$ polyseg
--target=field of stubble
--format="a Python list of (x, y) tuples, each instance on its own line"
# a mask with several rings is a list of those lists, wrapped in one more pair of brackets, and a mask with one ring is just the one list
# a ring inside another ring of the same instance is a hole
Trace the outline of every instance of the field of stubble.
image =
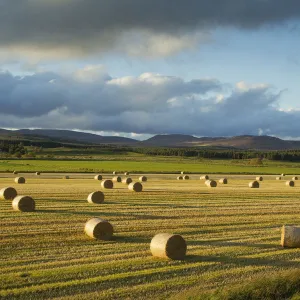
[[(300, 249), (284, 249), (280, 247), (280, 229), (283, 224), (300, 224), (300, 182), (293, 188), (285, 186), (285, 181), (276, 181), (274, 176), (265, 176), (260, 189), (248, 189), (248, 183), (253, 176), (228, 176), (230, 184), (208, 189), (196, 174), (188, 181), (176, 181), (174, 175), (150, 175), (142, 193), (131, 193), (124, 184), (118, 183), (113, 190), (105, 190), (105, 203), (98, 205), (89, 204), (86, 200), (89, 193), (100, 189), (100, 183), (93, 179), (93, 175), (77, 175), (68, 180), (63, 180), (61, 175), (44, 175), (37, 177), (27, 175), (27, 182), (23, 185), (14, 184), (12, 175), (1, 174), (0, 187), (14, 186), (20, 195), (31, 195), (36, 201), (36, 213), (23, 213), (11, 211), (11, 201), (0, 201), (0, 299), (120, 299), (124, 298), (137, 299), (165, 299), (176, 295), (183, 290), (198, 286), (207, 291), (236, 282), (240, 282), (260, 273), (267, 276), (278, 270), (296, 269), (300, 267)], [(187, 258), (183, 261), (172, 261), (151, 257), (149, 246), (152, 237), (158, 232), (167, 232), (181, 234), (188, 243)], [(90, 239), (83, 232), (86, 220), (98, 216), (108, 220), (114, 225), (114, 240), (105, 242)]]

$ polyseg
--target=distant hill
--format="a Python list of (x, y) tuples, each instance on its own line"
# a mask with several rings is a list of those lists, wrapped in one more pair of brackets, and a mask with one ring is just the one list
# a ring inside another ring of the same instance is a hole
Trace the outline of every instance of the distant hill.
[(195, 137), (190, 135), (172, 134), (170, 135), (156, 135), (142, 142), (144, 146), (145, 145), (161, 146), (165, 146), (172, 147), (184, 146), (185, 144), (197, 142), (198, 138)]
[(278, 138), (269, 136), (253, 136), (247, 135), (231, 137), (205, 137), (197, 138), (193, 136), (187, 135), (181, 135), (174, 134), (170, 135), (157, 135), (147, 140), (142, 142), (143, 145), (174, 147), (215, 147), (245, 149), (268, 150), (281, 150), (296, 149), (300, 149), (300, 141), (282, 140)]
[(113, 136), (103, 136), (95, 134), (80, 132), (68, 130), (40, 129), (22, 129), (14, 132), (27, 136), (29, 135), (36, 136), (41, 136), (54, 138), (60, 141), (69, 142), (75, 141), (90, 144), (110, 144), (129, 145), (137, 143), (137, 140), (132, 139), (123, 137)]
[(204, 137), (198, 138), (191, 135), (176, 134), (162, 135), (156, 135), (144, 141), (139, 141), (134, 139), (116, 136), (103, 136), (95, 134), (80, 132), (69, 130), (43, 129), (30, 129), (10, 130), (0, 129), (0, 139), (7, 139), (33, 141), (37, 142), (42, 141), (66, 144), (77, 144), (98, 145), (105, 144), (131, 146), (144, 147), (200, 147), (238, 149), (271, 150), (277, 150), (300, 149), (300, 141), (284, 140), (275, 137), (267, 136), (255, 136), (247, 135), (231, 137)]

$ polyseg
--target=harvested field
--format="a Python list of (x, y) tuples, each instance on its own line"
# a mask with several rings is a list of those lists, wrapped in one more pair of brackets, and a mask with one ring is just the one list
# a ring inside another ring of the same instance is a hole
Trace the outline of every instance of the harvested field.
[[(123, 183), (115, 183), (114, 189), (105, 190), (105, 202), (99, 206), (89, 205), (85, 197), (92, 191), (99, 189), (99, 183), (89, 176), (77, 174), (76, 178), (71, 177), (67, 184), (60, 174), (46, 176), (43, 172), (42, 176), (30, 176), (24, 186), (11, 182), (12, 174), (2, 175), (0, 187), (14, 186), (20, 195), (30, 195), (36, 201), (36, 212), (23, 214), (12, 210), (10, 201), (0, 201), (0, 269), (0, 299), (46, 299), (50, 298), (67, 299), (123, 299), (127, 298), (144, 299), (163, 299), (175, 296), (183, 290), (201, 285), (201, 290), (210, 290), (242, 281), (256, 274), (267, 276), (277, 270), (296, 269), (300, 267), (299, 249), (285, 249), (280, 246), (281, 230), (282, 225), (300, 225), (300, 185), (290, 189), (285, 187), (285, 182), (274, 180), (276, 176), (264, 176), (263, 185), (258, 189), (249, 189), (248, 184), (253, 175), (243, 176), (225, 176), (230, 179), (230, 185), (219, 185), (213, 189), (208, 189), (199, 179), (199, 175), (191, 176), (189, 181), (179, 183), (173, 175), (147, 175), (149, 182), (144, 183), (143, 193), (131, 193)], [(152, 257), (150, 250), (150, 243), (153, 236), (162, 231), (181, 235), (187, 243), (186, 260), (176, 261)], [(114, 225), (114, 238), (110, 241), (92, 240), (84, 234), (85, 222), (94, 217), (100, 217)], [(132, 175), (134, 180), (138, 180), (138, 175)], [(215, 179), (222, 178), (214, 174)]]

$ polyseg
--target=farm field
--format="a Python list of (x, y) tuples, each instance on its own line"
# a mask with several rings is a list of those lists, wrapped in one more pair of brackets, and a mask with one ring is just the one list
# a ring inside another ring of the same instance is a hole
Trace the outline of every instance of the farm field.
[(105, 156), (98, 160), (8, 160), (0, 160), (0, 172), (12, 172), (16, 170), (20, 172), (33, 172), (37, 171), (44, 172), (75, 172), (84, 173), (99, 172), (110, 173), (115, 170), (122, 171), (152, 173), (177, 173), (183, 170), (192, 173), (220, 173), (227, 174), (231, 173), (236, 174), (279, 174), (283, 173), (290, 174), (296, 174), (300, 173), (300, 163), (292, 162), (270, 161), (265, 161), (262, 166), (250, 166), (248, 160), (215, 160), (188, 158), (167, 157), (131, 156), (124, 158), (124, 156), (114, 157)]
[[(260, 189), (249, 189), (248, 184), (253, 175), (230, 175), (228, 185), (220, 185), (216, 188), (209, 188), (196, 176), (191, 176), (191, 180), (185, 181), (174, 180), (176, 176), (150, 174), (141, 194), (128, 191), (127, 186), (117, 182), (113, 190), (105, 190), (105, 203), (98, 205), (89, 204), (86, 200), (89, 193), (100, 189), (100, 182), (93, 179), (93, 174), (76, 174), (68, 180), (61, 179), (60, 174), (47, 174), (39, 176), (28, 176), (26, 184), (20, 185), (14, 183), (12, 174), (1, 174), (0, 187), (14, 186), (20, 195), (31, 195), (36, 200), (36, 213), (21, 213), (12, 211), (10, 201), (0, 200), (0, 277), (0, 299), (126, 299), (165, 299), (175, 297), (183, 291), (198, 286), (204, 291), (209, 291), (238, 282), (245, 282), (259, 273), (266, 277), (279, 271), (296, 269), (300, 267), (300, 249), (283, 249), (280, 245), (280, 229), (283, 224), (300, 224), (300, 180), (293, 188), (285, 186), (285, 180), (276, 181), (274, 176), (265, 176)], [(187, 256), (184, 261), (172, 261), (152, 257), (149, 248), (152, 237), (159, 232), (167, 232), (181, 234), (188, 244)], [(114, 227), (115, 232), (113, 241), (99, 241), (88, 238), (83, 232), (86, 221), (95, 216), (99, 216), (111, 222)], [(218, 179), (220, 175), (213, 175), (213, 179)]]

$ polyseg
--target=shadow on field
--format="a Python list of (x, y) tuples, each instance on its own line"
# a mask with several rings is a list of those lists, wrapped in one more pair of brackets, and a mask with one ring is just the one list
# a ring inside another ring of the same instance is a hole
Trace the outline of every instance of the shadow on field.
[(131, 217), (133, 217), (138, 220), (142, 219), (153, 220), (157, 220), (161, 219), (159, 220), (174, 219), (180, 219), (180, 216), (165, 216), (149, 215), (141, 214), (137, 215), (133, 214), (130, 214)]
[(87, 200), (77, 199), (78, 200), (72, 199), (62, 199), (52, 198), (48, 198), (46, 199), (40, 199), (43, 201), (50, 203), (50, 202), (57, 203), (68, 203), (68, 204), (76, 202), (77, 204), (80, 201), (84, 202), (83, 201), (87, 202), (85, 201)]
[(225, 240), (224, 241), (220, 240), (222, 241), (189, 241), (189, 245), (198, 245), (196, 246), (207, 245), (221, 247), (249, 247), (253, 248), (270, 249), (283, 249), (281, 248), (283, 247), (272, 244), (257, 244), (253, 243), (237, 242), (229, 242)]
[(60, 214), (77, 215), (96, 216), (128, 216), (128, 214), (118, 213), (114, 212), (114, 213), (109, 212), (105, 212), (101, 211), (102, 212), (86, 211), (76, 211), (57, 209), (48, 209), (46, 210), (42, 209), (38, 209), (35, 211), (43, 213), (56, 214)]
[(158, 203), (141, 203), (143, 202), (136, 203), (126, 202), (129, 204), (133, 207), (135, 206), (148, 207), (165, 207), (170, 209), (171, 208), (198, 208), (198, 209), (202, 207), (203, 205), (202, 203), (198, 205), (190, 205), (180, 204), (168, 203), (164, 204)]
[(233, 242), (224, 240), (214, 241), (205, 240), (201, 241), (189, 241), (188, 244), (191, 245), (207, 245), (219, 247), (226, 247), (230, 246), (237, 247), (249, 247), (253, 248), (270, 249), (272, 248), (277, 249), (283, 249), (281, 248), (283, 247), (272, 244), (258, 244), (254, 243), (238, 242)]
[(124, 236), (114, 236), (113, 239), (114, 241), (122, 243), (138, 243), (149, 244), (151, 240), (151, 238), (140, 237)]
[(222, 264), (234, 265), (237, 267), (255, 266), (286, 267), (299, 268), (300, 266), (300, 262), (287, 260), (282, 260), (278, 259), (278, 257), (273, 259), (261, 258), (242, 257), (222, 256), (224, 255), (216, 256), (204, 256), (192, 255), (188, 255), (186, 258), (187, 261), (192, 262), (202, 261), (205, 262), (216, 262)]

